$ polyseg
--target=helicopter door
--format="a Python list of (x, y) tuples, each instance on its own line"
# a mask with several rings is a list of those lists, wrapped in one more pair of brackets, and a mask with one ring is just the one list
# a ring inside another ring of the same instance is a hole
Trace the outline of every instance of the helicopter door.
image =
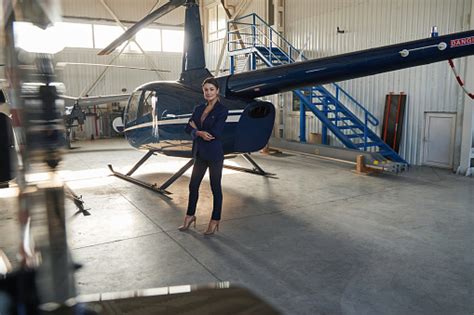
[(138, 91), (132, 94), (132, 96), (130, 99), (125, 116), (125, 123), (127, 126), (131, 125), (135, 125), (145, 123), (152, 121), (154, 115), (156, 117), (155, 107), (157, 99), (155, 91), (147, 90), (149, 91)]

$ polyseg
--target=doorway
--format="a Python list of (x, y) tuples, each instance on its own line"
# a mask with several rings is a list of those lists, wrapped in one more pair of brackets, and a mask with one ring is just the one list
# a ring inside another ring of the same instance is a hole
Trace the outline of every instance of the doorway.
[(424, 151), (423, 164), (426, 165), (447, 168), (453, 168), (453, 156), (455, 136), (456, 113), (443, 113), (427, 112), (425, 116), (424, 145)]

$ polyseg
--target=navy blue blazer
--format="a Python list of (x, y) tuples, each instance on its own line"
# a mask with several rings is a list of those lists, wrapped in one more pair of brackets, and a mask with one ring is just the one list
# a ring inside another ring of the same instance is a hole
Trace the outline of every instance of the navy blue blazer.
[[(223, 160), (224, 156), (223, 152), (222, 137), (225, 124), (228, 114), (228, 109), (218, 101), (201, 125), (201, 117), (207, 105), (207, 103), (196, 106), (190, 119), (189, 122), (193, 121), (196, 125), (197, 129), (192, 128), (188, 122), (184, 130), (193, 137), (193, 157), (198, 157), (204, 160), (213, 161), (218, 161)], [(216, 138), (210, 141), (206, 141), (200, 137), (196, 136), (196, 131), (206, 131)]]

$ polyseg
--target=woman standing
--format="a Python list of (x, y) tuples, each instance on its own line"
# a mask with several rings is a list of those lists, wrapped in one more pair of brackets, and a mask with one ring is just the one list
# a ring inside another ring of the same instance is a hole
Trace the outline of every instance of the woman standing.
[(185, 129), (187, 133), (191, 134), (193, 139), (193, 149), (194, 164), (191, 178), (189, 186), (189, 196), (187, 212), (184, 221), (183, 225), (178, 228), (183, 231), (188, 229), (193, 222), (196, 225), (195, 211), (199, 195), (199, 187), (207, 169), (209, 167), (210, 182), (213, 195), (213, 209), (212, 216), (207, 229), (204, 233), (206, 235), (214, 234), (218, 229), (221, 216), (222, 204), (222, 194), (221, 181), (224, 157), (222, 143), (221, 139), (228, 112), (227, 108), (219, 102), (219, 86), (216, 79), (211, 77), (204, 80), (202, 84), (202, 89), (206, 103), (196, 107)]

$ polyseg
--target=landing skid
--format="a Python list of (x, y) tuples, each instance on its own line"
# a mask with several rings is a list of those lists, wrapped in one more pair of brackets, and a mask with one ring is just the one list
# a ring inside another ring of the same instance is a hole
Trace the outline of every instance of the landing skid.
[(240, 155), (242, 156), (242, 157), (251, 164), (252, 164), (253, 168), (252, 169), (235, 166), (227, 165), (224, 164), (224, 167), (230, 169), (244, 172), (263, 176), (271, 178), (277, 178), (276, 175), (277, 174), (265, 172), (250, 156), (250, 154), (246, 153)]
[(65, 185), (64, 186), (65, 192), (65, 196), (73, 201), (78, 210), (75, 214), (75, 215), (80, 214), (87, 216), (91, 215), (91, 213), (87, 210), (91, 210), (89, 209), (91, 208), (85, 209), (84, 205), (84, 201), (82, 199), (82, 195), (80, 196), (76, 195), (69, 186)]
[(169, 195), (173, 194), (165, 189), (171, 185), (188, 170), (194, 163), (194, 159), (189, 160), (182, 168), (171, 177), (163, 184), (159, 187), (155, 184), (151, 184), (144, 181), (139, 180), (132, 177), (131, 176), (147, 159), (155, 153), (155, 151), (151, 150), (146, 153), (144, 157), (137, 162), (131, 169), (130, 171), (125, 174), (123, 174), (114, 170), (111, 164), (107, 164), (113, 175), (125, 180), (156, 192), (165, 197), (169, 199), (173, 199)]
[[(108, 166), (113, 175), (118, 177), (122, 179), (153, 191), (158, 193), (163, 196), (169, 199), (173, 199), (169, 195), (173, 194), (165, 189), (173, 183), (180, 177), (190, 168), (194, 165), (194, 159), (190, 159), (181, 169), (172, 176), (164, 183), (158, 187), (157, 184), (151, 184), (147, 182), (136, 179), (131, 176), (136, 170), (154, 154), (157, 152), (153, 150), (149, 150), (126, 174), (121, 173), (114, 170), (112, 165), (108, 163)], [(235, 166), (224, 165), (225, 168), (236, 170), (263, 176), (267, 177), (276, 178), (275, 174), (266, 172), (251, 158), (249, 154), (245, 153), (246, 154), (242, 154), (243, 158), (253, 165), (253, 169), (244, 168)]]

